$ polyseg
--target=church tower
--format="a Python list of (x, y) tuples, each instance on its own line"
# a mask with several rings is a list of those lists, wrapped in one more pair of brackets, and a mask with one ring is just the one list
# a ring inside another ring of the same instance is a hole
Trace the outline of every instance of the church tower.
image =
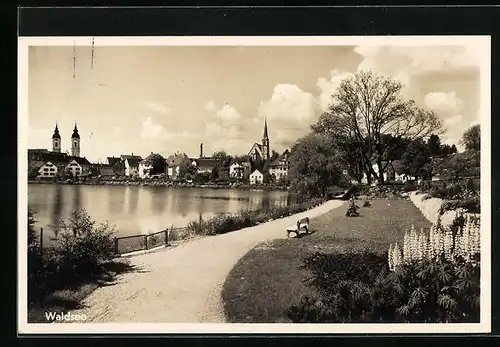
[(61, 151), (61, 136), (60, 136), (57, 124), (56, 122), (56, 125), (53, 136), (52, 137), (52, 151), (55, 152), (60, 153)]
[(265, 121), (264, 132), (262, 142), (262, 152), (263, 158), (264, 160), (268, 160), (270, 157), (269, 139), (268, 135), (267, 124), (267, 118)]
[(71, 152), (72, 156), (76, 157), (80, 157), (80, 138), (76, 124), (75, 122), (75, 125), (72, 136), (71, 137)]

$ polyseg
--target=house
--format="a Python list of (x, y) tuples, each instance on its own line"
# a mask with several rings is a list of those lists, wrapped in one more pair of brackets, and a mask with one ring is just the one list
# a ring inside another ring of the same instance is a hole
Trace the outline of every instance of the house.
[[(398, 182), (403, 183), (409, 180), (414, 180), (415, 177), (408, 175), (404, 173), (405, 166), (403, 160), (396, 160), (392, 161), (382, 161), (383, 176), (384, 182)], [(374, 172), (379, 176), (379, 168), (377, 163), (373, 163), (372, 166)], [(367, 183), (367, 178), (365, 173), (362, 179), (362, 183)]]
[(263, 182), (263, 174), (258, 170), (256, 170), (250, 174), (250, 184), (253, 185), (258, 184), (262, 184)]
[(279, 181), (287, 177), (288, 176), (289, 164), (289, 160), (288, 160), (290, 152), (287, 149), (282, 155), (272, 162), (269, 166), (269, 171), (270, 175), (274, 177), (277, 181)]
[(65, 167), (65, 173), (67, 173), (74, 177), (77, 177), (82, 176), (83, 170), (81, 165), (75, 160), (71, 160)]
[(121, 158), (120, 157), (116, 157), (112, 156), (114, 157), (108, 157), (107, 159), (109, 167), (110, 165), (113, 169), (113, 173), (114, 171), (115, 176), (124, 176), (125, 174), (125, 165)]
[(232, 178), (242, 179), (244, 177), (245, 169), (245, 168), (241, 163), (237, 162), (233, 162), (229, 167), (229, 176)]
[(404, 173), (405, 169), (405, 165), (403, 160), (394, 160), (393, 162), (392, 160), (392, 165), (394, 172), (394, 181), (397, 182), (404, 182), (402, 183), (413, 180), (417, 179), (414, 176), (408, 175)]
[(250, 162), (249, 161), (245, 161), (240, 164), (242, 165), (244, 172), (244, 177), (250, 176), (252, 167)]
[(193, 159), (195, 164), (194, 165), (196, 168), (197, 173), (211, 173), (214, 168), (218, 166), (222, 165), (222, 161), (218, 159), (209, 157), (202, 157), (204, 158)]
[(58, 170), (57, 166), (52, 163), (49, 161), (42, 165), (38, 171), (39, 173), (39, 177), (44, 178), (54, 178), (57, 174)]
[(103, 165), (99, 165), (98, 167), (99, 177), (103, 179), (110, 179), (116, 176), (113, 168), (111, 165), (107, 165), (105, 164)]
[(248, 156), (254, 160), (254, 161), (258, 159), (259, 158), (262, 160), (266, 160), (270, 158), (270, 152), (269, 139), (267, 127), (267, 120), (265, 120), (264, 129), (263, 135), (261, 143), (254, 143), (249, 152), (248, 151)]
[(142, 156), (137, 156), (132, 154), (130, 155), (121, 155), (121, 161), (123, 162), (124, 166), (124, 175), (128, 177), (134, 176), (139, 174), (139, 164), (142, 160)]

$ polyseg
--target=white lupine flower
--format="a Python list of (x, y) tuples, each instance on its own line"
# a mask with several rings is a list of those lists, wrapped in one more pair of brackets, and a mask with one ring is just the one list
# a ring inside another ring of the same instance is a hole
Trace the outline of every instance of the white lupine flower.
[(398, 266), (402, 264), (402, 256), (401, 251), (399, 248), (398, 244), (396, 243), (394, 247), (393, 252), (394, 256), (393, 257), (393, 261), (394, 267)]
[(392, 244), (390, 244), (388, 254), (388, 262), (389, 270), (392, 271), (394, 270), (393, 259), (393, 248)]
[(406, 230), (404, 235), (403, 248), (403, 260), (406, 262), (410, 261), (409, 260), (409, 237), (408, 230)]
[(435, 226), (433, 225), (431, 225), (429, 232), (429, 241), (428, 239), (429, 245), (428, 254), (428, 258), (431, 259), (435, 257)]

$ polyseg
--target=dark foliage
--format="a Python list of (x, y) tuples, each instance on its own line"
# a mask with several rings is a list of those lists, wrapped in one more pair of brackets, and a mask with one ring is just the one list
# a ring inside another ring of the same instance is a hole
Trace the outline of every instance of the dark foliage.
[(357, 206), (353, 198), (350, 200), (346, 214), (347, 217), (355, 217), (360, 216), (359, 211), (359, 206)]
[(317, 290), (316, 298), (305, 297), (300, 303), (289, 308), (287, 312), (288, 318), (297, 323), (374, 323), (381, 322), (388, 323), (405, 322), (434, 323), (445, 322), (464, 323), (479, 322), (479, 295), (480, 265), (459, 260), (449, 261), (442, 260), (436, 261), (425, 260), (400, 266), (393, 273), (387, 269), (387, 254), (363, 253), (325, 254), (316, 253), (304, 260), (304, 268), (312, 272), (312, 276), (305, 281)]

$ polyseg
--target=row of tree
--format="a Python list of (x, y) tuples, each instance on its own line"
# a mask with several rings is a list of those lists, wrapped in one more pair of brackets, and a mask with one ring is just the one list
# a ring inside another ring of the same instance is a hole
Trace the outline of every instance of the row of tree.
[[(406, 174), (419, 177), (428, 176), (433, 169), (431, 158), (440, 157), (447, 157), (458, 152), (455, 145), (442, 144), (439, 136), (445, 132), (441, 121), (434, 112), (418, 107), (413, 100), (404, 100), (402, 96), (402, 84), (389, 78), (377, 75), (370, 71), (361, 71), (342, 81), (339, 87), (332, 96), (332, 101), (327, 110), (311, 128), (311, 132), (296, 142), (291, 151), (290, 162), (290, 176), (293, 186), (299, 191), (306, 191), (312, 194), (324, 194), (328, 186), (339, 184), (342, 178), (341, 173), (346, 170), (351, 177), (360, 182), (364, 176), (369, 184), (373, 182), (384, 184), (384, 172), (389, 161), (402, 160)], [(474, 126), (466, 132), (462, 141), (465, 148), (479, 151), (479, 126)]]

